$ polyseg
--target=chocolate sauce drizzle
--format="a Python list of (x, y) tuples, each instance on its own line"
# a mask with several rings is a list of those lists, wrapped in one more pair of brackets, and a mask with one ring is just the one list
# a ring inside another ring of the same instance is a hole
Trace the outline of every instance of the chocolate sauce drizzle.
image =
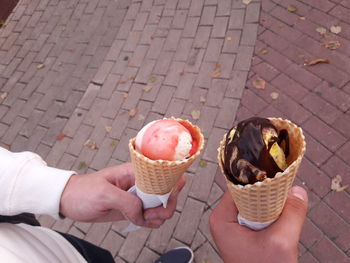
[[(287, 130), (281, 130), (278, 137), (272, 137), (268, 143), (268, 147), (266, 147), (263, 139), (262, 130), (265, 128), (271, 128), (278, 132), (272, 123), (268, 119), (256, 117), (254, 117), (238, 123), (237, 127), (230, 130), (226, 138), (223, 161), (222, 159), (225, 174), (230, 181), (236, 184), (252, 184), (258, 181), (265, 179), (266, 177), (273, 178), (277, 172), (282, 172), (282, 171), (275, 162), (269, 152), (272, 145), (276, 142), (280, 145), (284, 142), (284, 147), (285, 156), (287, 157), (289, 153), (289, 139)], [(241, 159), (248, 161), (249, 165), (241, 165), (242, 161), (237, 165)], [(244, 169), (245, 181), (239, 176), (242, 169)], [(236, 129), (233, 139), (228, 136), (233, 129)], [(232, 154), (237, 154), (236, 158), (232, 161), (231, 158)]]

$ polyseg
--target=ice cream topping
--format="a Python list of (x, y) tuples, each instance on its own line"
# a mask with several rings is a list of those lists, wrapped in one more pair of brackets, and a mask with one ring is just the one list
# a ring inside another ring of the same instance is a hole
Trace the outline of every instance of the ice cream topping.
[(193, 154), (195, 144), (192, 138), (191, 133), (183, 124), (176, 120), (170, 119), (165, 119), (161, 120), (158, 120), (151, 122), (142, 128), (136, 137), (136, 150), (138, 151), (150, 159), (155, 160), (167, 160), (171, 161), (180, 160), (187, 158)]
[(252, 184), (258, 181), (262, 181), (268, 177), (273, 178), (277, 172), (283, 172), (287, 167), (286, 158), (289, 153), (289, 141), (288, 132), (285, 130), (278, 131), (268, 119), (255, 117), (239, 122), (237, 127), (233, 127), (227, 134), (224, 149), (221, 153), (221, 160), (225, 174), (229, 180), (236, 184)]

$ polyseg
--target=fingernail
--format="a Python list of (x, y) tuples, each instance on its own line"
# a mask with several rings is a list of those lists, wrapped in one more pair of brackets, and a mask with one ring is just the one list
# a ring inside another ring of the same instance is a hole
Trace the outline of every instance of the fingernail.
[(306, 197), (306, 192), (303, 188), (298, 186), (295, 186), (291, 188), (291, 194), (296, 197), (304, 201), (306, 201), (307, 195)]

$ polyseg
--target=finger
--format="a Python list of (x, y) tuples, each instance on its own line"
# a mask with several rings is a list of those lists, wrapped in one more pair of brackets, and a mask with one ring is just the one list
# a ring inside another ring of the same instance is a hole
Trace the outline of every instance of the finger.
[(303, 224), (306, 216), (308, 203), (308, 197), (306, 192), (303, 188), (298, 186), (293, 186), (287, 198), (285, 206), (282, 213), (280, 217), (271, 227), (271, 231), (275, 231), (278, 232), (289, 239), (297, 242), (299, 239)]
[(211, 217), (213, 217), (213, 220), (217, 222), (237, 222), (237, 214), (238, 212), (235, 204), (229, 191), (226, 191), (218, 204), (213, 210)]
[(151, 208), (144, 211), (144, 217), (146, 220), (159, 219), (168, 219), (172, 217), (176, 208), (177, 203), (177, 199), (179, 194), (183, 188), (186, 182), (186, 180), (185, 176), (182, 176), (177, 184), (174, 188), (170, 196), (169, 197), (166, 208), (161, 207)]
[(106, 177), (108, 181), (114, 185), (115, 185), (122, 189), (126, 190), (133, 186), (135, 183), (135, 179), (132, 164), (130, 163), (125, 163), (120, 165), (105, 169), (100, 171)]

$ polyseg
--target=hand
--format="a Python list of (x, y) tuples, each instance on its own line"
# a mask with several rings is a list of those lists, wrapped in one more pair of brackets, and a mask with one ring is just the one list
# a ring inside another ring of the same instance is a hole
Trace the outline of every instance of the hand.
[(146, 221), (146, 226), (152, 228), (159, 228), (165, 221), (166, 220), (172, 217), (176, 208), (177, 200), (177, 198), (179, 194), (184, 186), (186, 182), (186, 180), (185, 176), (182, 176), (177, 184), (174, 188), (168, 200), (167, 206), (168, 207), (164, 208), (161, 206), (154, 208), (147, 209), (144, 213), (144, 217)]
[(302, 227), (306, 216), (308, 199), (306, 191), (300, 187), (293, 187), (289, 194), (283, 211), (279, 219), (266, 229), (256, 232), (238, 224), (237, 219), (237, 209), (231, 197), (229, 192), (226, 192), (219, 203), (210, 216), (210, 229), (221, 256), (224, 262), (245, 262), (249, 263), (256, 262), (297, 262), (298, 254), (298, 243)]
[(122, 220), (127, 219), (137, 225), (143, 226), (146, 223), (143, 217), (141, 200), (127, 191), (135, 182), (132, 165), (129, 163), (108, 168), (89, 174), (78, 174), (71, 176), (61, 196), (60, 209), (61, 214), (73, 220), (87, 222), (101, 222)]

